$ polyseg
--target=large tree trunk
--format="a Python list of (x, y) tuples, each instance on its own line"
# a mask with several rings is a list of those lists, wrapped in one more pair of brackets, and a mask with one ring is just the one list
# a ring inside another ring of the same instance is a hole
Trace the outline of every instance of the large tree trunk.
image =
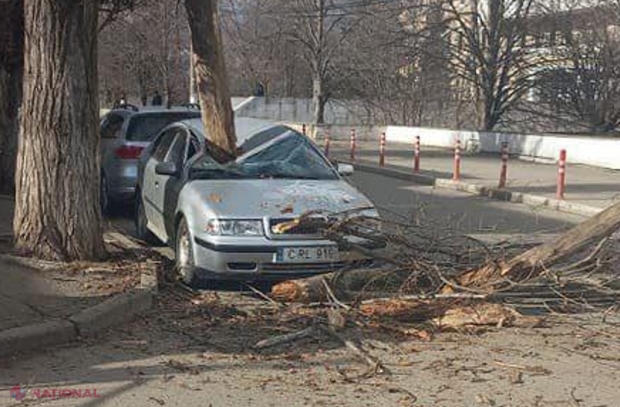
[(192, 40), (193, 62), (202, 114), (203, 124), (207, 138), (222, 150), (214, 153), (216, 161), (225, 162), (235, 158), (236, 154), (236, 140), (232, 108), (222, 45), (217, 6), (217, 0), (185, 0)]
[(314, 119), (314, 125), (320, 125), (325, 123), (324, 116), (326, 100), (323, 90), (323, 80), (320, 78), (315, 78), (313, 82), (313, 97)]
[(28, 34), (25, 39), (24, 93), (18, 151), (16, 185), (16, 208), (14, 222), (16, 248), (22, 253), (53, 260), (83, 260), (100, 258), (104, 254), (99, 196), (99, 157), (97, 51), (97, 2), (84, 0), (27, 0), (25, 8), (25, 30)]
[(18, 131), (19, 131), (18, 114), (22, 91), (23, 55), (23, 0), (10, 0), (8, 4), (4, 4), (0, 16), (0, 192), (13, 192), (14, 186)]

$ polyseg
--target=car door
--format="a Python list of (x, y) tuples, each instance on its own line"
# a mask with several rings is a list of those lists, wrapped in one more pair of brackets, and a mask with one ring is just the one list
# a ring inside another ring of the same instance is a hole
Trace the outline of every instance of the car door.
[(153, 203), (155, 211), (153, 219), (153, 225), (156, 230), (155, 233), (164, 241), (168, 241), (172, 235), (171, 230), (169, 226), (174, 215), (178, 198), (178, 194), (182, 180), (182, 170), (187, 148), (187, 132), (181, 128), (177, 128), (171, 145), (163, 162), (175, 163), (179, 171), (176, 176), (159, 174), (153, 171)]
[(160, 194), (160, 188), (161, 176), (157, 174), (155, 170), (157, 165), (165, 160), (169, 150), (180, 130), (175, 127), (171, 127), (163, 132), (157, 139), (152, 147), (152, 153), (144, 165), (144, 169), (141, 190), (148, 229), (164, 242), (165, 240), (165, 232), (161, 218), (163, 217), (159, 212), (157, 201)]
[(170, 154), (166, 159), (176, 163), (179, 173), (177, 177), (170, 177), (166, 184), (166, 189), (164, 195), (164, 208), (163, 213), (167, 236), (172, 237), (176, 236), (175, 223), (176, 212), (181, 191), (188, 178), (187, 166), (189, 161), (197, 155), (201, 150), (201, 146), (197, 137), (189, 131), (183, 129), (182, 139), (186, 140), (182, 147), (181, 142), (170, 150)]

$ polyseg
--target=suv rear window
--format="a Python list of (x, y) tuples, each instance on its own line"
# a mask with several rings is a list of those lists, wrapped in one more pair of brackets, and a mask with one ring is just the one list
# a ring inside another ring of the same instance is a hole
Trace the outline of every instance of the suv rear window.
[(172, 123), (183, 120), (197, 118), (201, 116), (200, 112), (189, 111), (187, 112), (161, 112), (150, 114), (140, 114), (132, 117), (131, 116), (126, 135), (126, 139), (130, 141), (151, 141), (163, 128)]

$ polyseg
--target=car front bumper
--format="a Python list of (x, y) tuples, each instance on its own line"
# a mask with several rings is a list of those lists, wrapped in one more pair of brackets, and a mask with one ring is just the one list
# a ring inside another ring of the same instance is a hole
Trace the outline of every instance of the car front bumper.
[[(194, 238), (194, 249), (195, 275), (197, 279), (256, 280), (284, 280), (290, 278), (300, 278), (344, 269), (350, 267), (372, 267), (373, 259), (355, 252), (339, 250), (338, 259), (332, 262), (287, 263), (277, 261), (278, 249), (286, 247), (297, 247), (334, 246), (334, 242), (324, 240), (312, 241), (284, 241), (272, 242), (268, 245), (260, 245), (252, 246), (246, 245), (214, 244), (198, 238)], [(367, 247), (371, 249), (378, 249), (379, 247)]]

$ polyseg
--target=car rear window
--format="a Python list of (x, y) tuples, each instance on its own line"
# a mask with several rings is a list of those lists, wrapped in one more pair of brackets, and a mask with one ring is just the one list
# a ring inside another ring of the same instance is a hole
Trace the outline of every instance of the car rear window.
[(195, 118), (200, 118), (200, 112), (189, 111), (187, 112), (161, 112), (150, 114), (143, 114), (137, 115), (131, 118), (128, 127), (126, 135), (126, 139), (132, 141), (151, 141), (163, 128), (172, 123), (183, 120)]

